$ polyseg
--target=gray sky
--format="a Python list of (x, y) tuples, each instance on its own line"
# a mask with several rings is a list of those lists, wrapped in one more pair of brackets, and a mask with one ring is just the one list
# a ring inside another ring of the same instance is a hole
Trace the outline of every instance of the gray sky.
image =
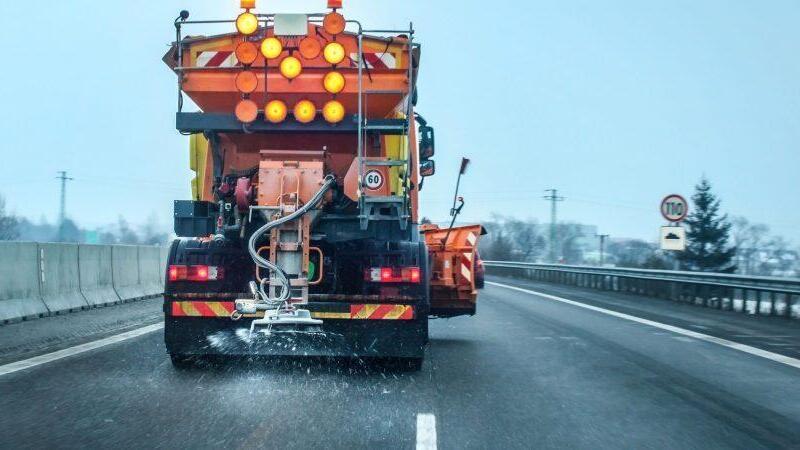
[[(604, 234), (654, 239), (661, 221), (657, 208), (661, 196), (674, 192), (688, 196), (703, 173), (710, 178), (726, 212), (768, 224), (774, 231), (800, 243), (800, 151), (800, 3), (791, 1), (551, 1), (431, 1), (345, 0), (344, 14), (376, 27), (400, 27), (413, 20), (423, 47), (419, 110), (437, 130), (438, 172), (425, 186), (422, 213), (437, 221), (446, 219), (461, 154), (474, 161), (462, 185), (466, 201), (464, 220), (481, 220), (494, 212), (548, 221), (549, 208), (541, 197), (545, 188), (557, 187), (568, 200), (560, 205), (560, 219), (598, 225)], [(43, 215), (53, 222), (58, 212), (57, 170), (67, 170), (76, 180), (69, 185), (68, 214), (83, 225), (96, 226), (114, 222), (120, 213), (136, 224), (155, 211), (165, 226), (170, 224), (172, 199), (189, 197), (188, 142), (174, 130), (175, 78), (160, 60), (174, 34), (171, 22), (182, 7), (190, 10), (194, 19), (235, 18), (239, 2), (213, 0), (129, 2), (49, 1), (33, 6), (26, 2), (1, 2), (0, 30), (6, 43), (0, 85), (2, 136), (1, 192), (13, 212), (36, 219)], [(325, 1), (260, 0), (261, 12), (304, 12), (324, 10)]]

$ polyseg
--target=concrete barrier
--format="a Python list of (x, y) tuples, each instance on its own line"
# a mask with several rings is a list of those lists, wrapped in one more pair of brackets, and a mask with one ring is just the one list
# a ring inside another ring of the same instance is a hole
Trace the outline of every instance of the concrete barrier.
[(132, 246), (119, 245), (112, 247), (112, 256), (113, 286), (122, 301), (127, 301), (146, 297), (145, 292), (140, 283), (139, 273), (138, 252), (138, 247)]
[(16, 321), (21, 319), (38, 317), (48, 315), (48, 310), (41, 298), (39, 279), (39, 263), (38, 248), (36, 243), (22, 242), (0, 242), (0, 322)]
[(167, 245), (160, 247), (160, 282), (163, 289), (164, 285), (165, 279), (166, 278), (167, 264), (168, 259), (171, 246), (172, 245), (168, 244)]
[(54, 313), (88, 308), (89, 304), (80, 292), (80, 273), (78, 263), (78, 244), (62, 244), (48, 243), (46, 244), (38, 244), (39, 258), (41, 296), (43, 301), (50, 313)]
[(138, 251), (139, 280), (145, 296), (154, 296), (163, 293), (161, 270), (160, 251), (159, 247), (151, 247), (139, 246)]
[(112, 255), (112, 247), (105, 245), (78, 245), (78, 255), (80, 275), (80, 290), (90, 306), (100, 306), (119, 302), (120, 298), (114, 289), (113, 284)]

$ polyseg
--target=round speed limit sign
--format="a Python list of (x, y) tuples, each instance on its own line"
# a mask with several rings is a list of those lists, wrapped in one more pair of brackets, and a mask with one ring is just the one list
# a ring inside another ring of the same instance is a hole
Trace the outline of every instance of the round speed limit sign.
[(680, 222), (688, 215), (688, 203), (683, 196), (675, 194), (667, 196), (662, 200), (660, 210), (663, 217), (670, 222)]
[(367, 188), (371, 190), (376, 190), (382, 187), (384, 182), (383, 175), (380, 171), (376, 170), (369, 170), (364, 177), (364, 183)]

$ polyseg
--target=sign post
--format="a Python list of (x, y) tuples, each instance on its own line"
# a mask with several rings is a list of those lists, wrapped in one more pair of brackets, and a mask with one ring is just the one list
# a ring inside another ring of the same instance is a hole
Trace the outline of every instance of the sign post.
[[(666, 226), (662, 226), (660, 230), (660, 249), (666, 251), (685, 251), (686, 247), (686, 234), (685, 229), (679, 224), (687, 217), (689, 208), (687, 200), (682, 196), (677, 194), (673, 194), (666, 196), (661, 202), (660, 209), (661, 215), (670, 223)], [(674, 270), (679, 270), (679, 264), (676, 257)]]

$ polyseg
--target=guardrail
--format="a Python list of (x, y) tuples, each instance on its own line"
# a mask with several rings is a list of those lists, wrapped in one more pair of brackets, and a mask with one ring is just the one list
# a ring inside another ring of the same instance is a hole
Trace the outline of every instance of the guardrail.
[(155, 296), (162, 294), (168, 247), (21, 242), (0, 242), (0, 323), (5, 323)]
[(758, 277), (716, 273), (597, 267), (501, 261), (484, 261), (487, 273), (508, 276), (525, 278), (547, 282), (619, 292), (624, 292), (684, 302), (724, 310), (753, 314), (772, 315), (793, 318), (800, 317), (800, 279), (772, 277)]

